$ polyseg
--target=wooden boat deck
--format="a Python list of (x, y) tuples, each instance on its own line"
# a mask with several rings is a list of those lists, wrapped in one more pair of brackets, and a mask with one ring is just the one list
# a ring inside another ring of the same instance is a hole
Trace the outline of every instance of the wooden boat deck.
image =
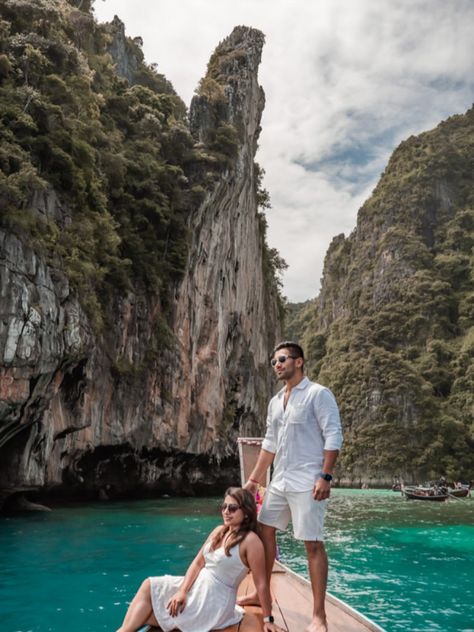
[[(286, 632), (302, 632), (311, 620), (312, 608), (312, 594), (309, 582), (277, 562), (272, 575), (271, 588), (273, 600), (273, 615), (277, 624)], [(333, 596), (328, 594), (326, 600), (329, 632), (384, 632), (381, 628)], [(226, 628), (220, 632), (261, 632), (263, 628), (263, 620), (261, 608), (254, 606), (247, 606), (245, 616), (239, 624)], [(251, 573), (242, 582), (239, 589), (239, 595), (244, 595), (254, 589)]]
[[(276, 562), (272, 573), (271, 588), (273, 600), (272, 612), (276, 623), (286, 632), (303, 632), (311, 620), (312, 608), (312, 594), (309, 582), (286, 567)], [(326, 594), (326, 609), (329, 632), (384, 632), (383, 629), (332, 595)], [(257, 606), (245, 606), (245, 615), (240, 623), (218, 631), (221, 632), (263, 632), (263, 617), (261, 608)], [(254, 586), (251, 573), (240, 584), (238, 595), (244, 595), (254, 590)], [(149, 632), (157, 629), (148, 627)]]

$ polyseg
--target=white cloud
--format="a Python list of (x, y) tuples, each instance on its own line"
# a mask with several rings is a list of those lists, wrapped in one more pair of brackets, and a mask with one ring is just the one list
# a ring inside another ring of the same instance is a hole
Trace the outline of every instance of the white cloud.
[(290, 266), (284, 277), (286, 293), (290, 300), (304, 300), (317, 294), (324, 256), (333, 235), (353, 229), (357, 212), (366, 194), (372, 190), (392, 150), (402, 139), (431, 127), (450, 114), (464, 111), (472, 104), (474, 89), (472, 73), (474, 4), (469, 0), (397, 0), (225, 0), (96, 0), (95, 9), (99, 21), (110, 20), (115, 13), (125, 22), (128, 35), (143, 37), (146, 60), (159, 63), (159, 71), (165, 74), (188, 104), (215, 46), (239, 23), (261, 29), (267, 36), (259, 78), (267, 95), (258, 160), (266, 171), (265, 185), (271, 194), (273, 208), (268, 213), (270, 246), (275, 246)]

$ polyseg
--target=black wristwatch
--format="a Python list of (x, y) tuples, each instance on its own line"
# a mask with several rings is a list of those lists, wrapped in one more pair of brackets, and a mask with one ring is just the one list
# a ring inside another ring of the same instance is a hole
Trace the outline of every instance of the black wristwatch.
[(319, 476), (328, 482), (330, 482), (333, 478), (331, 474), (325, 473), (324, 472)]
[(274, 623), (274, 617), (271, 615), (263, 617), (263, 622), (266, 623)]

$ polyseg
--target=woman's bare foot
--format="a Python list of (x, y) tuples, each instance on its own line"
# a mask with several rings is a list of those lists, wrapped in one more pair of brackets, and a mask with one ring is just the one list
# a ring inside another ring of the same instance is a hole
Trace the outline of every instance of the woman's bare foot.
[(237, 604), (241, 606), (254, 605), (259, 606), (260, 602), (256, 591), (253, 592), (248, 594), (244, 596), (238, 597), (237, 602)]

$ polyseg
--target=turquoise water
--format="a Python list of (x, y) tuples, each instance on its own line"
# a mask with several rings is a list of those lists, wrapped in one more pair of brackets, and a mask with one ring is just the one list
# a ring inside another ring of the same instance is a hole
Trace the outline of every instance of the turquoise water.
[[(326, 523), (326, 546), (330, 560), (329, 590), (389, 631), (428, 632), (442, 630), (446, 632), (474, 632), (474, 500), (453, 500), (446, 503), (432, 503), (403, 500), (397, 492), (372, 490), (334, 490)], [(303, 546), (285, 534), (280, 540), (281, 558), (293, 569), (307, 576)]]
[[(145, 576), (167, 573), (182, 574), (206, 535), (218, 521), (217, 499), (162, 499), (154, 501), (85, 505), (56, 509), (50, 513), (0, 518), (0, 632), (86, 632), (113, 631), (120, 623), (129, 601)], [(474, 631), (474, 500), (434, 504), (404, 501), (393, 492), (335, 490), (327, 518), (327, 543), (331, 564), (329, 589), (384, 627), (388, 631)], [(301, 546), (286, 536), (280, 538), (281, 558), (296, 570), (305, 572), (304, 553)]]

